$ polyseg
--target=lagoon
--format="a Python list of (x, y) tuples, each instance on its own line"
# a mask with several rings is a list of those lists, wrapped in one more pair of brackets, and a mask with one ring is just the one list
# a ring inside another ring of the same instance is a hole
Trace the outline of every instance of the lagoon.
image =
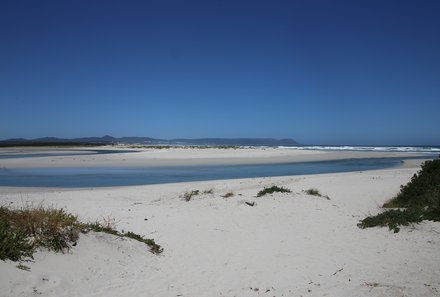
[(400, 157), (398, 158), (370, 158), (346, 159), (327, 161), (304, 162), (280, 164), (236, 165), (173, 166), (151, 167), (86, 167), (76, 168), (72, 167), (54, 168), (30, 168), (0, 169), (0, 186), (17, 187), (44, 187), (67, 188), (80, 188), (126, 186), (170, 183), (230, 179), (314, 174), (348, 172), (372, 170), (397, 167), (406, 159), (418, 159), (413, 157)]

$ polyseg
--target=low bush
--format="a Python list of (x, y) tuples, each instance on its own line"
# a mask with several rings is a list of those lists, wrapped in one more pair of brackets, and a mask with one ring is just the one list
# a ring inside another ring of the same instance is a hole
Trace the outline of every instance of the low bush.
[(388, 210), (375, 216), (367, 217), (358, 224), (359, 227), (364, 228), (379, 226), (388, 226), (390, 230), (394, 230), (394, 232), (399, 232), (399, 226), (405, 226), (413, 223), (417, 223), (425, 220), (440, 221), (440, 159), (427, 161), (422, 165), (422, 169), (412, 177), (409, 183), (401, 187), (400, 192), (392, 199), (388, 202), (384, 204), (384, 208), (402, 208), (405, 210)]
[(433, 209), (440, 209), (440, 159), (430, 161), (426, 161), (422, 166), (422, 169), (416, 174), (414, 174), (409, 183), (401, 187), (401, 189), (397, 196), (392, 199), (388, 202), (384, 204), (384, 207), (389, 208), (420, 208), (427, 207)]
[(290, 193), (291, 191), (292, 190), (283, 187), (273, 186), (272, 187), (266, 188), (266, 187), (262, 190), (257, 193), (257, 197), (261, 197), (267, 194), (271, 194), (275, 192)]
[[(20, 209), (12, 210), (5, 207), (0, 207), (0, 215), (4, 225), (16, 236), (27, 238), (29, 244), (33, 249), (43, 247), (58, 252), (63, 252), (70, 249), (71, 245), (75, 243), (78, 238), (80, 230), (78, 226), (79, 223), (76, 216), (68, 213), (62, 209), (46, 208), (42, 206), (28, 206)], [(9, 239), (14, 235), (10, 234)], [(1, 241), (0, 246), (5, 242)]]
[(396, 233), (400, 230), (399, 226), (407, 226), (413, 223), (417, 223), (423, 220), (424, 216), (423, 212), (419, 209), (407, 209), (403, 210), (389, 210), (379, 214), (375, 216), (371, 216), (364, 219), (357, 225), (362, 229), (366, 228), (378, 226), (388, 226), (388, 228)]
[(5, 260), (20, 261), (26, 258), (32, 258), (35, 251), (39, 248), (45, 248), (50, 251), (61, 252), (68, 251), (71, 247), (75, 245), (79, 237), (79, 233), (88, 230), (92, 230), (96, 232), (103, 232), (118, 236), (132, 238), (146, 244), (150, 247), (150, 251), (156, 254), (162, 253), (163, 249), (155, 243), (153, 239), (146, 239), (141, 236), (131, 232), (126, 233), (121, 233), (108, 225), (103, 225), (97, 222), (93, 223), (82, 223), (78, 221), (77, 217), (67, 212), (63, 209), (58, 209), (40, 206), (35, 207), (31, 205), (20, 209), (11, 209), (4, 206), (0, 207), (0, 259)]

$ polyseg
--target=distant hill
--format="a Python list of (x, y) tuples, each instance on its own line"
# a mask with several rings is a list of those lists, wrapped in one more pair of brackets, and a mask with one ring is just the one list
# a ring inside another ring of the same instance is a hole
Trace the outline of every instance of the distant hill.
[(146, 137), (124, 137), (116, 138), (108, 135), (101, 137), (91, 137), (68, 139), (62, 138), (48, 137), (32, 139), (24, 139), (20, 138), (14, 139), (9, 139), (0, 141), (0, 147), (10, 146), (55, 145), (100, 145), (125, 144), (154, 145), (189, 145), (212, 146), (290, 146), (301, 145), (292, 139), (255, 138), (211, 138), (189, 139), (170, 139), (172, 140), (157, 139)]

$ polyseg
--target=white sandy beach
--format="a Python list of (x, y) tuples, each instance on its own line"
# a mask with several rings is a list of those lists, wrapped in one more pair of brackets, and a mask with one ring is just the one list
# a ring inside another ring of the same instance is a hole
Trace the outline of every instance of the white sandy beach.
[[(214, 148), (203, 149), (191, 148), (171, 148), (169, 149), (134, 149), (136, 152), (108, 154), (87, 154), (67, 156), (43, 156), (32, 158), (0, 159), (0, 168), (29, 168), (42, 167), (46, 168), (57, 167), (114, 167), (123, 166), (127, 167), (160, 166), (199, 165), (223, 165), (288, 163), (332, 160), (358, 158), (410, 157), (422, 155), (418, 153), (388, 152), (330, 151), (300, 150), (269, 148), (224, 149)], [(63, 149), (54, 150), (37, 148), (0, 149), (0, 153), (18, 154), (37, 154), (43, 152), (55, 153), (60, 152), (89, 152), (93, 149), (102, 150), (124, 150), (124, 148), (98, 147), (94, 148), (79, 148), (75, 150)], [(129, 148), (125, 151), (134, 150)]]
[[(34, 261), (23, 263), (32, 270), (28, 272), (16, 268), (17, 262), (0, 262), (0, 296), (226, 296), (440, 296), (440, 224), (431, 222), (403, 228), (396, 235), (385, 228), (359, 229), (356, 224), (367, 215), (377, 213), (384, 202), (393, 197), (420, 167), (420, 161), (411, 161), (398, 168), (362, 172), (212, 181), (112, 188), (76, 189), (41, 189), (0, 187), (0, 203), (18, 206), (28, 203), (42, 203), (64, 208), (80, 217), (85, 222), (111, 218), (117, 225), (117, 229), (132, 231), (156, 240), (165, 250), (160, 256), (150, 253), (144, 244), (128, 239), (122, 239), (105, 234), (91, 233), (81, 236), (79, 242), (69, 253), (63, 254), (41, 251), (36, 254)], [(274, 150), (159, 150), (117, 155), (102, 155), (16, 159), (0, 159), (0, 167), (86, 166), (130, 164), (166, 165), (231, 163), (288, 162), (358, 157), (379, 157), (384, 153), (327, 152)], [(291, 189), (292, 193), (279, 193), (257, 198), (258, 191), (273, 184)], [(185, 191), (214, 189), (212, 194), (200, 194), (187, 203), (181, 198)], [(331, 199), (307, 195), (303, 191), (314, 187)], [(255, 201), (255, 207), (248, 206), (244, 201)], [(232, 197), (222, 198), (228, 192), (235, 193)]]

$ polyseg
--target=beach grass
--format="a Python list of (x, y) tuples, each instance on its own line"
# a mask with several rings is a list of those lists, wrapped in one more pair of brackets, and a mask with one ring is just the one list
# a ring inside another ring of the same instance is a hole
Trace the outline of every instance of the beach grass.
[(319, 190), (315, 188), (311, 188), (304, 191), (304, 192), (309, 195), (314, 196), (326, 198), (328, 200), (330, 200), (330, 198), (326, 195), (321, 194)]
[(161, 246), (155, 243), (153, 239), (147, 239), (137, 234), (131, 232), (125, 233), (118, 231), (108, 224), (102, 224), (98, 222), (92, 223), (81, 223), (76, 216), (61, 208), (48, 207), (41, 205), (27, 205), (23, 207), (15, 209), (5, 206), (0, 206), (0, 259), (5, 260), (20, 261), (28, 258), (32, 258), (36, 250), (42, 248), (51, 251), (60, 252), (64, 253), (76, 245), (80, 234), (91, 230), (97, 232), (102, 232), (121, 237), (131, 238), (144, 243), (148, 245), (152, 253), (156, 254), (160, 254), (163, 250)]

